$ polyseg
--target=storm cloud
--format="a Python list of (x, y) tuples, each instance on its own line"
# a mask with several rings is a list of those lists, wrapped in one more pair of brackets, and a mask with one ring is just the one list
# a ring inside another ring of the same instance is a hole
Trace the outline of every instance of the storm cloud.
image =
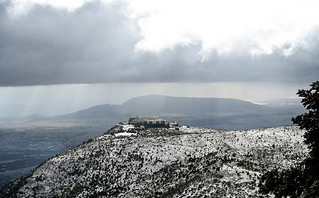
[(233, 50), (227, 53), (221, 53), (216, 49), (212, 49), (203, 57), (202, 53), (205, 43), (201, 40), (192, 41), (187, 43), (177, 43), (160, 51), (142, 50), (138, 47), (145, 38), (143, 26), (139, 17), (130, 17), (122, 11), (127, 7), (126, 2), (120, 2), (104, 4), (99, 1), (92, 1), (72, 11), (57, 9), (49, 5), (34, 5), (28, 12), (21, 16), (12, 17), (7, 9), (12, 5), (7, 0), (0, 4), (0, 86), (18, 86), (60, 84), (95, 83), (160, 82), (254, 82), (305, 83), (318, 80), (319, 72), (319, 28), (313, 28), (308, 34), (304, 45), (295, 46), (288, 56), (286, 52), (292, 49), (290, 44), (279, 46), (270, 53), (254, 55), (244, 50)]

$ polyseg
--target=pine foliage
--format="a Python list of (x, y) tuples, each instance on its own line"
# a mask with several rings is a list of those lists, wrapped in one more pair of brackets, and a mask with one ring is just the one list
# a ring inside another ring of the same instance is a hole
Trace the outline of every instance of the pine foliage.
[(297, 198), (297, 197), (310, 198), (319, 197), (319, 80), (311, 84), (309, 90), (300, 89), (297, 93), (298, 95), (303, 98), (301, 102), (307, 110), (307, 112), (292, 119), (293, 123), (298, 125), (300, 128), (305, 130), (304, 141), (307, 145), (309, 149), (309, 157), (300, 163), (293, 166), (288, 169), (280, 170), (275, 169), (266, 173), (261, 177), (260, 188), (260, 192), (265, 193), (263, 194), (273, 193), (276, 198), (286, 197)]

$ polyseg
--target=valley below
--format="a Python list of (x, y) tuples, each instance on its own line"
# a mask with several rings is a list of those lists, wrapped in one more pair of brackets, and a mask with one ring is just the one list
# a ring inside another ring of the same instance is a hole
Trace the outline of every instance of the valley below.
[(27, 174), (37, 166), (51, 157), (64, 152), (80, 144), (89, 139), (105, 133), (107, 128), (111, 128), (112, 124), (102, 122), (98, 123), (79, 123), (69, 122), (65, 123), (61, 122), (24, 122), (20, 121), (16, 122), (0, 123), (0, 187), (6, 183), (19, 177)]

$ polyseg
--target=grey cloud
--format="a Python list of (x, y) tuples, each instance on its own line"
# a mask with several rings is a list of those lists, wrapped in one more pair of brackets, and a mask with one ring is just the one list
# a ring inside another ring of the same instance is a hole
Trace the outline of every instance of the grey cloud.
[(196, 55), (200, 49), (200, 45), (185, 47), (178, 47), (174, 50), (168, 50), (158, 55), (149, 53), (141, 57), (139, 64), (139, 69), (144, 71), (141, 78), (134, 80), (160, 82), (257, 82), (261, 82), (296, 83), (306, 83), (314, 81), (318, 79), (319, 73), (318, 55), (319, 47), (308, 51), (301, 49), (297, 50), (293, 55), (285, 58), (279, 50), (270, 55), (265, 55), (257, 57), (252, 57), (247, 54), (241, 54), (213, 55), (206, 61), (202, 62)]
[(104, 7), (98, 3), (91, 3), (72, 13), (67, 13), (66, 11), (56, 10), (50, 7), (36, 7), (26, 16), (15, 19), (11, 19), (4, 14), (5, 10), (1, 10), (1, 15), (6, 16), (1, 19), (0, 42), (1, 42), (0, 53), (0, 82), (1, 86), (10, 85), (56, 84), (64, 83), (91, 82), (101, 81), (122, 65), (127, 63), (127, 58), (132, 56), (134, 46), (137, 41), (137, 37), (133, 34), (127, 25), (127, 19), (117, 13), (117, 7)]
[[(0, 7), (0, 86), (44, 85), (49, 84), (82, 83), (133, 82), (222, 82), (269, 81), (293, 83), (303, 82), (307, 83), (318, 79), (319, 73), (319, 42), (316, 36), (311, 37), (312, 46), (311, 50), (301, 48), (286, 59), (279, 50), (270, 55), (264, 55), (257, 57), (252, 57), (247, 54), (233, 53), (225, 55), (218, 55), (214, 53), (204, 62), (200, 61), (198, 54), (201, 48), (201, 43), (187, 46), (176, 46), (174, 50), (168, 49), (158, 54), (150, 52), (134, 53), (134, 46), (139, 40), (137, 23), (126, 18), (118, 12), (122, 5), (101, 6), (99, 2), (92, 2), (71, 13), (47, 7), (36, 6), (26, 16), (15, 19), (11, 19), (6, 13), (4, 2)], [(318, 31), (312, 35), (317, 35)]]

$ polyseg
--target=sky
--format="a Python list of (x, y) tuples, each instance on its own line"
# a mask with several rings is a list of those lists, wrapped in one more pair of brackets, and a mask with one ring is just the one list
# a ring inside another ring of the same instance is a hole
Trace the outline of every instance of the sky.
[(298, 89), (305, 88), (312, 82), (319, 79), (319, 1), (313, 0), (226, 0), (222, 1), (208, 0), (70, 0), (0, 0), (0, 111), (0, 118), (10, 115), (8, 109), (19, 106), (22, 114), (39, 113), (50, 115), (67, 113), (99, 104), (120, 104), (132, 97), (153, 94), (194, 97), (218, 97), (243, 99), (255, 102), (277, 98), (294, 98)]

